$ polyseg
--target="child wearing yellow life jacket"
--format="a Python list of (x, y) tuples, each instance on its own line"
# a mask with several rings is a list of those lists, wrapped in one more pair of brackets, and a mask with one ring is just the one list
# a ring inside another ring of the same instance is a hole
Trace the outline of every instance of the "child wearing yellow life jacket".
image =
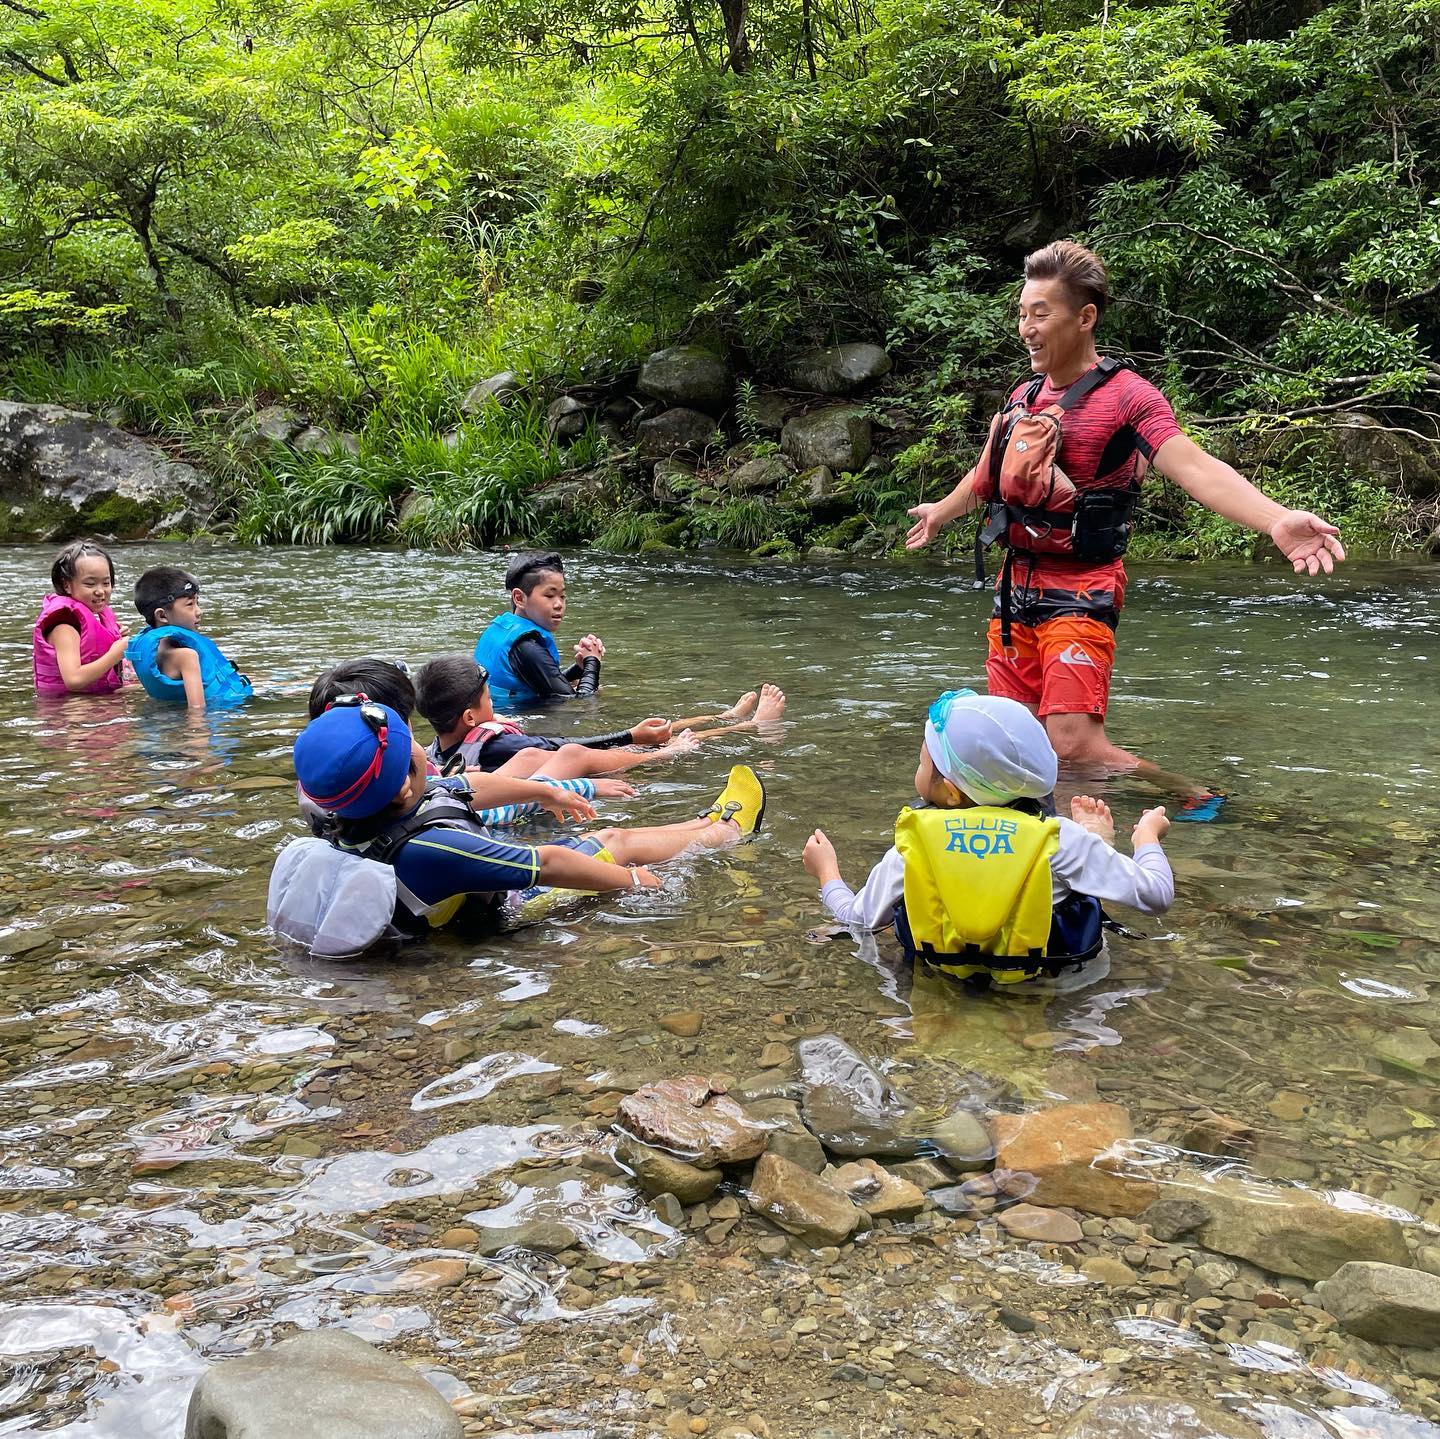
[(914, 785), (926, 808), (903, 808), (896, 824), (895, 842), (857, 894), (842, 880), (834, 847), (819, 829), (807, 841), (802, 862), (822, 885), (821, 898), (838, 922), (868, 933), (894, 925), (905, 951), (944, 973), (970, 982), (1010, 984), (1047, 977), (1082, 966), (1102, 951), (1105, 920), (1101, 900), (1123, 904), (1148, 914), (1162, 914), (1174, 900), (1174, 877), (1160, 844), (1170, 825), (1163, 806), (1146, 811), (1133, 830), (1134, 859), (1112, 848), (1113, 825), (1106, 806), (1084, 797), (1074, 800), (1071, 819), (1043, 817), (1041, 805), (1057, 781), (1057, 757), (1042, 725), (1025, 706), (1013, 700), (963, 691), (945, 693), (930, 707)]

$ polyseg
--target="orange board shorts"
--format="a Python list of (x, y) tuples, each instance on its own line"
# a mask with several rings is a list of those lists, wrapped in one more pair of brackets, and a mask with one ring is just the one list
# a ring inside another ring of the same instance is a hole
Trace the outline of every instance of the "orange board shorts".
[(1001, 620), (991, 619), (988, 631), (987, 683), (990, 695), (1010, 698), (1036, 708), (1042, 718), (1050, 714), (1079, 713), (1105, 717), (1115, 657), (1115, 630), (1100, 620), (1085, 616), (1059, 616), (1032, 626), (1012, 622), (1010, 647), (1001, 645)]

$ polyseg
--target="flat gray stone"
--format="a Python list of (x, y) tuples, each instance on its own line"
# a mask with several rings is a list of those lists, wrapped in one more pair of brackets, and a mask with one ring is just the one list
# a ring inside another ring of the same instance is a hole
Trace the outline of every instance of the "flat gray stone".
[(216, 1365), (202, 1376), (192, 1394), (186, 1418), (185, 1439), (461, 1439), (462, 1423), (440, 1393), (406, 1365), (345, 1331), (327, 1330), (300, 1334), (264, 1350)]
[(1313, 1280), (1327, 1279), (1350, 1261), (1371, 1261), (1387, 1265), (1408, 1266), (1409, 1254), (1400, 1225), (1394, 1220), (1373, 1211), (1341, 1209), (1311, 1191), (1282, 1187), (1264, 1187), (1233, 1179), (1219, 1179), (1199, 1185), (1191, 1194), (1206, 1209), (1208, 1218), (1195, 1232), (1203, 1245), (1213, 1251), (1250, 1262), (1270, 1272)]
[(532, 1219), (517, 1224), (480, 1227), (477, 1252), (486, 1257), (491, 1257), (507, 1249), (518, 1248), (540, 1253), (558, 1254), (577, 1245), (580, 1241), (576, 1232), (567, 1225), (557, 1220), (547, 1219)]

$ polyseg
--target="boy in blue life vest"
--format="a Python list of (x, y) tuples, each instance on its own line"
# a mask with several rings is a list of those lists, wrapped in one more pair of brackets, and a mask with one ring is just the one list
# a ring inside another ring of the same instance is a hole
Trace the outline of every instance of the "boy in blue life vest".
[(1072, 802), (1072, 818), (1045, 817), (1043, 806), (1057, 779), (1057, 755), (1040, 721), (1016, 700), (961, 691), (942, 694), (929, 710), (914, 784), (925, 807), (901, 810), (892, 846), (857, 894), (841, 878), (835, 849), (820, 829), (804, 846), (803, 865), (821, 883), (821, 898), (836, 920), (862, 933), (894, 926), (907, 955), (977, 987), (1051, 978), (1082, 967), (1104, 949), (1102, 900), (1124, 904), (1148, 914), (1161, 914), (1174, 902), (1174, 877), (1160, 844), (1170, 825), (1163, 806), (1145, 811), (1133, 831), (1134, 859), (1113, 849), (1114, 824), (1106, 804), (1082, 795)]
[(253, 696), (252, 684), (199, 628), (201, 619), (200, 586), (194, 576), (177, 567), (159, 566), (142, 573), (135, 585), (135, 604), (149, 627), (131, 640), (126, 654), (147, 694), (162, 701), (186, 705), (192, 710), (235, 707)]
[(473, 659), (488, 673), (494, 705), (503, 713), (596, 694), (605, 647), (597, 636), (586, 634), (574, 647), (575, 663), (563, 671), (554, 634), (563, 620), (566, 604), (566, 580), (561, 556), (554, 553), (514, 555), (507, 566), (505, 582), (511, 609), (492, 620), (476, 642)]

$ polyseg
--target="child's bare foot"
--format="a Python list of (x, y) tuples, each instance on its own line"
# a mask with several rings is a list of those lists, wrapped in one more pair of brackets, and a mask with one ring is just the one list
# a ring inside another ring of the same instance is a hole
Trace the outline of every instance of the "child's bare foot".
[(1071, 819), (1113, 846), (1115, 834), (1115, 824), (1109, 806), (1102, 801), (1089, 796), (1077, 795), (1071, 801)]
[(759, 702), (754, 714), (754, 719), (757, 725), (777, 722), (784, 714), (786, 699), (783, 691), (775, 685), (767, 683), (762, 686)]
[(718, 714), (716, 718), (720, 720), (731, 721), (743, 721), (750, 718), (757, 705), (759, 696), (753, 690), (742, 695), (732, 706)]

